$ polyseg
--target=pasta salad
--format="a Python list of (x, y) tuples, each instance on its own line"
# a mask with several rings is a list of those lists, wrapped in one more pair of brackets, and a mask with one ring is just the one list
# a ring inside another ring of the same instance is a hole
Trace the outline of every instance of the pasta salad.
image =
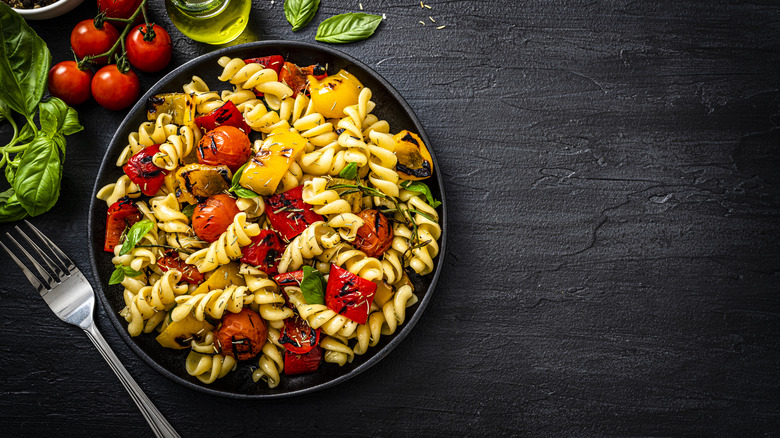
[(124, 171), (116, 181), (101, 188), (96, 195), (108, 205), (104, 250), (111, 254), (115, 269), (109, 283), (123, 294), (125, 306), (120, 313), (131, 336), (151, 335), (164, 347), (189, 351), (183, 364), (188, 374), (209, 385), (245, 361), (253, 366), (253, 380), (275, 388), (284, 376), (316, 372), (324, 362), (343, 366), (404, 324), (407, 309), (418, 301), (410, 275), (431, 275), (441, 235), (437, 202), (423, 180), (433, 175), (433, 160), (423, 140), (413, 131), (392, 132), (389, 123), (373, 114), (372, 91), (346, 70), (330, 73), (321, 65), (299, 66), (277, 55), (249, 59), (223, 57), (218, 60), (222, 73), (217, 79), (227, 90), (215, 91), (197, 75), (178, 92), (156, 95), (147, 102), (147, 121), (132, 132), (116, 163)]

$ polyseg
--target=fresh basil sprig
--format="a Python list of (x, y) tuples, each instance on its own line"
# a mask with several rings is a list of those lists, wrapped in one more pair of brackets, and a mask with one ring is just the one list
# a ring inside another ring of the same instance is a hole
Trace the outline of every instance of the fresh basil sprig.
[(138, 222), (133, 225), (126, 234), (125, 239), (118, 255), (124, 255), (130, 252), (147, 233), (154, 227), (154, 223), (147, 219)]
[(115, 269), (112, 274), (109, 281), (109, 285), (119, 284), (123, 281), (125, 277), (137, 277), (143, 273), (135, 270), (128, 266), (119, 265), (115, 265)]
[(292, 26), (292, 30), (296, 31), (304, 27), (312, 20), (318, 9), (321, 0), (285, 0), (284, 7), (284, 11), (286, 19)]
[(358, 173), (358, 167), (356, 162), (351, 162), (345, 166), (339, 174), (339, 177), (352, 180), (356, 180)]
[(242, 176), (244, 169), (247, 164), (244, 164), (236, 171), (232, 178), (231, 182), (231, 186), (229, 191), (233, 193), (237, 196), (241, 198), (253, 198), (259, 196), (257, 193), (240, 185), (239, 182)]
[(407, 190), (423, 194), (426, 198), (428, 203), (431, 207), (436, 208), (441, 205), (441, 201), (435, 200), (429, 187), (424, 183), (417, 181), (413, 181), (407, 180), (400, 183), (401, 187)]
[(309, 266), (303, 266), (303, 278), (300, 287), (307, 304), (324, 304), (325, 290), (327, 283), (322, 273), (315, 269)]
[(362, 40), (371, 36), (382, 21), (382, 16), (363, 13), (346, 13), (331, 17), (323, 21), (318, 27), (315, 38), (317, 41), (331, 43), (348, 43)]

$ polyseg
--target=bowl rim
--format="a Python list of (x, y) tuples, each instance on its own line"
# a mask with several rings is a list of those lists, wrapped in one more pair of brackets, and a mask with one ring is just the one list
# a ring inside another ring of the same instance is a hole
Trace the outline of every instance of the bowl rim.
[[(25, 18), (35, 18), (43, 14), (48, 16), (42, 18), (54, 18), (58, 16), (63, 15), (82, 3), (85, 0), (58, 0), (51, 4), (40, 8), (22, 9), (24, 8), (10, 8)], [(72, 5), (72, 7), (68, 9), (65, 8)], [(60, 13), (56, 13), (62, 9), (63, 9)], [(51, 12), (52, 15), (46, 15)]]
[(397, 101), (417, 129), (425, 144), (432, 145), (419, 120), (407, 102), (389, 82), (363, 62), (341, 51), (319, 44), (299, 41), (277, 40), (266, 40), (246, 43), (220, 49), (196, 57), (175, 68), (150, 87), (129, 111), (116, 130), (106, 149), (96, 177), (87, 217), (87, 243), (90, 263), (99, 299), (110, 320), (120, 336), (136, 355), (158, 372), (176, 383), (199, 392), (227, 398), (260, 400), (284, 398), (308, 394), (338, 385), (362, 373), (377, 363), (392, 351), (408, 334), (419, 320), (431, 299), (443, 267), (446, 251), (447, 229), (447, 204), (441, 169), (435, 155), (433, 148), (429, 148), (434, 165), (436, 181), (440, 190), (441, 211), (439, 219), (442, 233), (440, 237), (438, 259), (429, 284), (415, 311), (393, 335), (390, 341), (365, 361), (350, 371), (331, 380), (313, 386), (284, 392), (267, 394), (248, 394), (231, 392), (215, 389), (188, 381), (170, 371), (155, 361), (135, 343), (126, 330), (126, 325), (118, 316), (114, 315), (104, 287), (99, 281), (100, 277), (94, 243), (95, 236), (94, 219), (96, 206), (104, 202), (96, 197), (107, 169), (115, 167), (115, 163), (109, 156), (117, 146), (112, 147), (117, 140), (117, 136), (124, 132), (131, 121), (132, 115), (143, 108), (148, 98), (156, 93), (182, 71), (201, 63), (215, 60), (232, 52), (247, 49), (281, 46), (291, 50), (298, 48), (323, 52), (333, 57), (340, 58), (370, 73)]

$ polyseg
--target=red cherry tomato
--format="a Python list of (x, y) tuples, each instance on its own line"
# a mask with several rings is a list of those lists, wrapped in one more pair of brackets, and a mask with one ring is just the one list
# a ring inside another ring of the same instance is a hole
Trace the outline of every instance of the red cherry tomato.
[(97, 0), (97, 4), (99, 12), (105, 12), (107, 17), (129, 19), (141, 3), (143, 0)]
[(197, 205), (192, 217), (192, 226), (195, 233), (199, 238), (207, 242), (215, 242), (220, 236), (230, 225), (233, 221), (235, 216), (240, 212), (234, 199), (226, 194), (219, 194), (210, 197), (204, 202)]
[(238, 313), (229, 313), (225, 315), (215, 333), (215, 344), (222, 354), (231, 356), (239, 360), (245, 360), (250, 359), (260, 353), (267, 338), (267, 328), (262, 318), (254, 311), (248, 308), (244, 308)]
[(168, 64), (172, 55), (172, 46), (171, 39), (167, 31), (156, 24), (152, 25), (152, 32), (153, 38), (149, 41), (145, 40), (149, 34), (149, 30), (145, 24), (140, 24), (130, 31), (126, 39), (127, 60), (137, 69), (144, 72), (157, 72), (165, 68)]
[(279, 343), (284, 345), (286, 350), (292, 353), (301, 354), (307, 353), (313, 349), (319, 344), (321, 332), (320, 329), (313, 329), (306, 320), (296, 315), (290, 318), (285, 319), (285, 324), (279, 339)]
[(382, 254), (390, 247), (394, 235), (393, 230), (385, 216), (376, 210), (368, 209), (360, 212), (359, 217), (364, 220), (364, 225), (358, 229), (356, 238), (353, 244), (356, 248), (362, 250), (368, 257), (376, 257)]
[(172, 269), (175, 269), (182, 273), (181, 280), (191, 284), (197, 285), (203, 282), (204, 278), (203, 274), (200, 273), (195, 265), (188, 265), (175, 253), (171, 253), (162, 258), (157, 260), (157, 264), (161, 271), (165, 272)]
[(284, 375), (294, 375), (318, 371), (317, 370), (321, 363), (323, 355), (321, 347), (317, 347), (305, 354), (295, 354), (285, 350), (284, 359)]
[[(71, 34), (70, 40), (72, 49), (78, 58), (83, 58), (88, 55), (95, 56), (109, 51), (114, 44), (119, 38), (119, 31), (111, 23), (105, 22), (101, 30), (95, 27), (93, 19), (88, 19), (80, 22), (75, 26)], [(106, 57), (94, 58), (95, 64), (106, 64)]]
[(49, 90), (52, 95), (61, 99), (67, 104), (71, 106), (80, 104), (88, 100), (91, 96), (91, 83), (93, 76), (92, 70), (80, 70), (76, 61), (63, 61), (52, 67), (48, 75), (48, 84)]
[(163, 184), (167, 171), (158, 167), (152, 162), (153, 156), (159, 152), (159, 145), (153, 145), (143, 149), (137, 153), (133, 155), (123, 167), (123, 170), (132, 182), (139, 186), (143, 194), (150, 196), (154, 196)]
[(262, 230), (259, 235), (252, 237), (252, 243), (242, 248), (242, 253), (241, 262), (255, 266), (269, 275), (275, 275), (278, 273), (277, 268), (280, 257), (286, 248), (278, 234), (271, 230)]
[(239, 168), (247, 162), (251, 152), (251, 144), (247, 135), (237, 127), (222, 125), (208, 132), (200, 141), (197, 151), (198, 161), (202, 164), (217, 165), (221, 164), (227, 166), (232, 172), (236, 172)]
[(91, 88), (92, 94), (95, 99), (100, 105), (109, 110), (118, 111), (127, 108), (137, 101), (140, 93), (140, 83), (136, 74), (131, 70), (126, 73), (120, 72), (116, 65), (111, 64), (103, 67), (96, 73), (92, 81)]
[(115, 247), (121, 243), (122, 236), (126, 229), (142, 219), (142, 214), (133, 201), (127, 197), (122, 197), (110, 206), (107, 212), (106, 231), (104, 245), (104, 250), (113, 253)]

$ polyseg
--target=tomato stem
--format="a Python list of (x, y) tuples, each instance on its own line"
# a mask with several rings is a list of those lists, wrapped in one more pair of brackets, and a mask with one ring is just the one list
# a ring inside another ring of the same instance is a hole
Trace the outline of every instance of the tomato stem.
[[(128, 24), (123, 30), (118, 39), (110, 49), (106, 52), (92, 57), (92, 59), (100, 58), (104, 56), (107, 62), (110, 63), (112, 58), (115, 59), (118, 64), (122, 56), (115, 56), (116, 51), (121, 46), (123, 55), (125, 51), (124, 40), (131, 29), (131, 25), (136, 19), (139, 13), (143, 14), (145, 22), (148, 22), (146, 14), (145, 6), (148, 0), (143, 0), (132, 15), (127, 19), (123, 19), (108, 17), (104, 17), (103, 20), (112, 20), (122, 22)], [(129, 70), (129, 66), (126, 65), (124, 70), (118, 66), (118, 69), (124, 73), (125, 73)], [(96, 28), (98, 19), (101, 15), (105, 16), (105, 13), (101, 12), (96, 17)], [(85, 60), (91, 57), (85, 57), (84, 60)], [(91, 59), (85, 62), (92, 62)]]

